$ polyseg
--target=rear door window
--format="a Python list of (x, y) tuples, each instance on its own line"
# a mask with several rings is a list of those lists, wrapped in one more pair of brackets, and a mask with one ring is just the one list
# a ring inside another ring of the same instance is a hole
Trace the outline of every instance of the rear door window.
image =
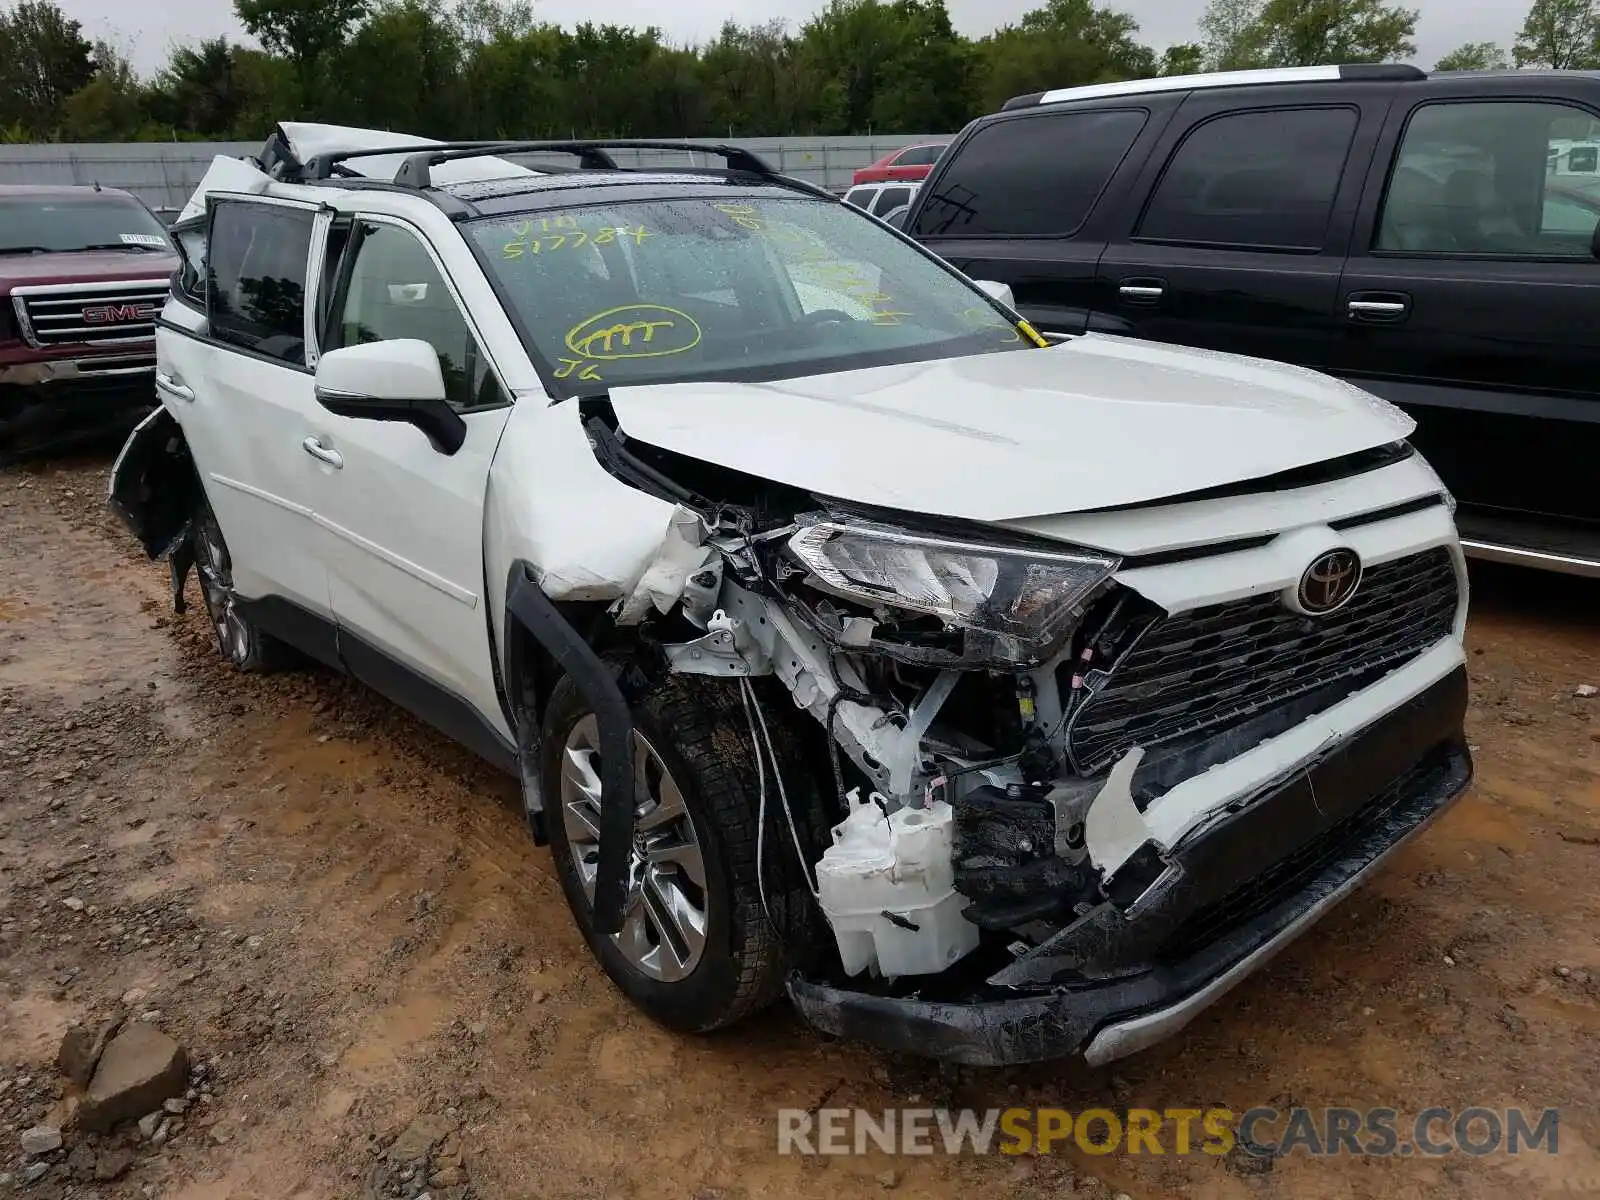
[(873, 204), (871, 210), (876, 215), (881, 216), (899, 207), (908, 204), (912, 194), (912, 189), (908, 187), (890, 187), (882, 190)]
[(1232, 113), (1206, 121), (1188, 135), (1169, 160), (1135, 234), (1138, 239), (1177, 243), (1307, 251), (1321, 250), (1359, 119), (1357, 109), (1341, 108), (1265, 110)]
[(954, 152), (917, 214), (914, 233), (920, 237), (1028, 237), (1072, 235), (1084, 223), (1146, 123), (1149, 114), (1140, 108), (1032, 115), (1001, 120), (980, 129)]
[(1476, 255), (1588, 258), (1600, 213), (1600, 188), (1591, 156), (1600, 121), (1585, 110), (1561, 103), (1498, 100), (1430, 104), (1420, 107), (1409, 120), (1386, 195), (1376, 245), (1379, 251), (1436, 255)]
[(310, 209), (247, 201), (222, 201), (215, 203), (207, 249), (207, 301), (210, 331), (217, 339), (296, 366), (305, 366), (305, 287), (314, 213)]

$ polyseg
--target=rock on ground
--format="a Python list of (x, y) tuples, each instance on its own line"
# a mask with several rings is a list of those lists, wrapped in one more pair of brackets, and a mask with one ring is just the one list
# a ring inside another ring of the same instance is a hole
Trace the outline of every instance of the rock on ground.
[(53, 1126), (39, 1125), (26, 1130), (21, 1136), (21, 1150), (26, 1157), (37, 1157), (61, 1148), (63, 1141), (61, 1131)]
[(103, 1024), (97, 1031), (78, 1024), (70, 1028), (64, 1036), (58, 1052), (57, 1061), (58, 1068), (69, 1081), (80, 1087), (87, 1085), (110, 1039), (120, 1027), (120, 1020)]
[(148, 1023), (138, 1022), (127, 1025), (109, 1042), (96, 1069), (78, 1113), (79, 1122), (86, 1130), (103, 1131), (161, 1108), (164, 1100), (183, 1094), (187, 1081), (188, 1065), (186, 1053), (178, 1043)]

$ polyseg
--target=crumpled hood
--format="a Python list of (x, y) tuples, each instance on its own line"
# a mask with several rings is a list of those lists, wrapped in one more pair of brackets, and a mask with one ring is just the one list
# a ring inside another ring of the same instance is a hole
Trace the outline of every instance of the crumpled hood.
[(1044, 350), (989, 354), (753, 384), (697, 383), (619, 387), (610, 392), (621, 430), (631, 439), (840, 499), (912, 512), (993, 522), (1141, 503), (1268, 475), (1389, 443), (1407, 436), (1416, 423), (1389, 403), (1342, 382), (1305, 369), (1260, 360), (1091, 334)]
[(21, 255), (0, 255), (0, 294), (7, 294), (14, 286), (105, 281), (139, 281), (147, 279), (164, 284), (179, 264), (176, 255), (138, 251), (91, 251)]

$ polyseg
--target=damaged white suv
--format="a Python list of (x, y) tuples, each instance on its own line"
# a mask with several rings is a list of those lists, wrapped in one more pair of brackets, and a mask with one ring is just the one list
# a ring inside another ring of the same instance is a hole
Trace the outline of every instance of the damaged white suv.
[[(175, 232), (188, 257), (158, 324), (158, 383), (164, 407), (134, 434), (115, 466), (110, 499), (153, 557), (171, 557), (176, 604), (192, 564), (225, 656), (249, 670), (301, 655), (348, 671), (520, 776), (533, 835), (548, 840), (575, 919), (609, 976), (646, 1012), (685, 1031), (726, 1026), (783, 993), (819, 1029), (957, 1061), (991, 1064), (1081, 1053), (1101, 1063), (1169, 1035), (1318, 918), (1463, 792), (1473, 769), (1463, 737), (1465, 580), (1448, 494), (1406, 442), (1411, 420), (1356, 388), (1299, 368), (1095, 335), (1047, 344), (1004, 301), (893, 230), (737, 149), (706, 147), (726, 168), (622, 169), (607, 143), (400, 146), (288, 125), (250, 162), (220, 159)], [(489, 154), (576, 158), (578, 166), (528, 168)]]

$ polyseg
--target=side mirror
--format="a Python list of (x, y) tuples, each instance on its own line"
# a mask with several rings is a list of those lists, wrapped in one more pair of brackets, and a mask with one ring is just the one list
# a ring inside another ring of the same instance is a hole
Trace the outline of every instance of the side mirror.
[(885, 223), (897, 229), (903, 230), (905, 221), (910, 209), (909, 203), (892, 209), (881, 218)]
[(437, 353), (427, 342), (417, 339), (399, 339), (367, 343), (330, 351), (320, 358), (315, 377), (316, 400), (331, 412), (352, 418), (408, 422), (422, 431), (439, 452), (453, 456), (464, 443), (467, 430), (464, 420), (447, 402), (445, 384)]
[(1015, 303), (1012, 291), (1009, 285), (991, 280), (974, 280), (974, 285), (989, 296), (1009, 309), (1015, 310)]

